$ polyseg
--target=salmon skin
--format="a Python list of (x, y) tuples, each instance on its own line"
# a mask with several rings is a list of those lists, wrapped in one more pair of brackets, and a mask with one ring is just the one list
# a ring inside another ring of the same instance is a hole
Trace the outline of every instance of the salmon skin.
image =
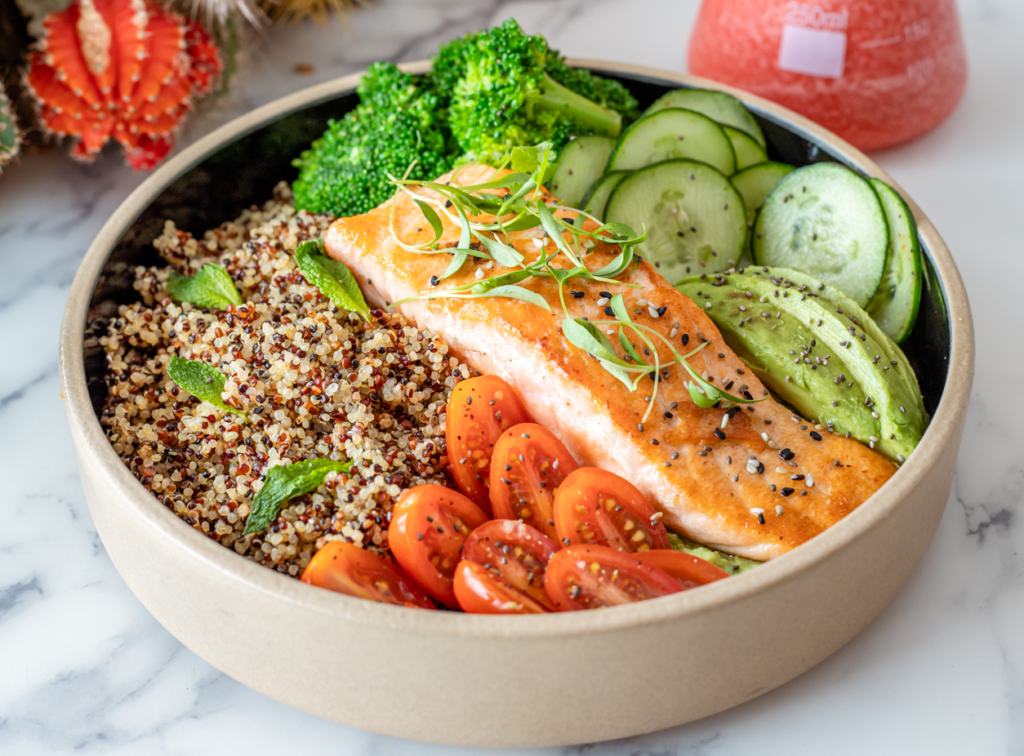
[[(523, 285), (545, 297), (553, 312), (519, 299), (503, 298), (417, 300), (398, 305), (402, 314), (418, 327), (439, 331), (454, 354), (480, 373), (498, 375), (517, 389), (531, 415), (560, 438), (582, 466), (596, 466), (621, 475), (643, 492), (663, 515), (665, 524), (693, 540), (719, 550), (757, 560), (776, 558), (827, 529), (869, 498), (898, 469), (891, 461), (856, 441), (830, 433), (797, 416), (773, 399), (757, 378), (729, 348), (713, 323), (693, 301), (675, 289), (645, 261), (617, 279), (643, 287), (638, 289), (577, 279), (567, 281), (565, 301), (570, 317), (608, 322), (603, 294), (622, 294), (633, 321), (661, 332), (683, 354), (707, 339), (708, 345), (687, 362), (710, 383), (734, 395), (766, 400), (730, 409), (696, 407), (684, 385), (690, 378), (678, 363), (668, 367), (652, 401), (654, 381), (645, 377), (633, 392), (605, 370), (595, 358), (569, 342), (561, 332), (562, 307), (554, 279), (528, 279)], [(470, 258), (457, 275), (433, 285), (450, 263), (451, 255), (408, 252), (395, 242), (388, 222), (393, 213), (394, 232), (409, 246), (430, 241), (435, 235), (420, 209), (404, 194), (366, 214), (334, 221), (325, 240), (327, 252), (352, 270), (372, 306), (383, 308), (406, 298), (472, 282), (508, 271), (494, 262)], [(554, 242), (539, 227), (510, 234), (510, 242), (528, 261), (555, 250)], [(467, 166), (440, 180), (465, 187), (495, 178), (493, 167)], [(621, 250), (599, 241), (584, 260), (591, 271), (610, 262)], [(460, 229), (445, 220), (440, 247), (456, 247)], [(662, 365), (672, 362), (671, 352), (662, 345), (658, 356)], [(414, 193), (440, 196), (418, 186)], [(555, 214), (571, 218), (572, 211), (562, 209)], [(655, 405), (644, 421), (651, 400)]]

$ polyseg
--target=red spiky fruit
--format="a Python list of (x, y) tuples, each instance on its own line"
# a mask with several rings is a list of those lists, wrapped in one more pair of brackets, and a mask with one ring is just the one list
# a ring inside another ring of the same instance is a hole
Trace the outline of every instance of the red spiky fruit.
[(42, 126), (57, 135), (78, 138), (71, 153), (74, 158), (90, 162), (111, 137), (122, 145), (129, 165), (138, 170), (150, 170), (171, 151), (176, 130), (196, 98), (211, 91), (223, 68), (218, 49), (203, 27), (163, 8), (151, 0), (76, 0), (67, 10), (49, 15), (44, 22), (45, 33), (30, 59), (26, 75), (27, 88), (36, 97)]

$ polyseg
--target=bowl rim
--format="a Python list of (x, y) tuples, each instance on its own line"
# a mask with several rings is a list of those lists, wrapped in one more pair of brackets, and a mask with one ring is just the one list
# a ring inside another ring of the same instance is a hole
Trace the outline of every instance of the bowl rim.
[[(598, 60), (569, 58), (569, 64), (611, 74), (622, 73), (661, 83), (716, 89), (734, 95), (758, 115), (832, 151), (851, 166), (891, 184), (905, 198), (913, 212), (945, 298), (950, 331), (950, 349), (946, 385), (926, 433), (910, 458), (870, 499), (825, 532), (754, 570), (702, 589), (599, 612), (574, 612), (517, 618), (438, 611), (418, 611), (371, 602), (316, 588), (245, 558), (187, 526), (141, 485), (113, 449), (92, 407), (86, 384), (83, 336), (94, 286), (115, 244), (156, 195), (219, 148), (289, 114), (329, 100), (354, 89), (363, 72), (337, 78), (278, 99), (229, 121), (176, 154), (135, 189), (107, 220), (88, 249), (73, 282), (61, 326), (59, 354), (62, 393), (80, 464), (103, 474), (106, 484), (118, 487), (132, 506), (124, 512), (169, 547), (180, 549), (212, 573), (306, 611), (334, 616), (340, 621), (429, 635), (500, 639), (555, 638), (587, 633), (616, 631), (640, 625), (673, 621), (723, 606), (790, 581), (884, 521), (910, 491), (919, 485), (956, 435), (970, 397), (975, 357), (972, 315), (962, 279), (945, 243), (918, 205), (884, 171), (859, 150), (810, 120), (755, 95), (701, 78), (644, 66)], [(417, 61), (400, 67), (415, 74), (429, 69), (430, 61)]]

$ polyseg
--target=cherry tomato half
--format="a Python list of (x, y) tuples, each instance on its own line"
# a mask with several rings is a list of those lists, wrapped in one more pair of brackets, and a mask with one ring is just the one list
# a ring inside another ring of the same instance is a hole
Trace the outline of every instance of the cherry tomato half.
[(428, 609), (435, 609), (434, 605), (423, 591), (393, 561), (343, 541), (332, 541), (316, 552), (300, 578), (305, 583), (355, 597), (384, 603)]
[(707, 584), (730, 576), (729, 573), (704, 559), (682, 552), (660, 549), (637, 554), (637, 558), (643, 563), (660, 569), (676, 580), (684, 590)]
[(605, 546), (595, 545), (575, 545), (556, 552), (547, 565), (546, 588), (558, 611), (569, 611), (607, 607), (650, 599), (682, 591), (682, 587), (671, 577), (659, 568), (640, 562), (638, 555), (625, 553)]
[(457, 565), (454, 580), (454, 591), (460, 606), (464, 612), (478, 614), (517, 614), (548, 613), (548, 609), (522, 593), (511, 588), (497, 579), (491, 572), (478, 563), (464, 560)]
[[(462, 555), (463, 560), (456, 573), (455, 594), (463, 611), (474, 613), (514, 613), (541, 612), (555, 609), (544, 587), (545, 566), (557, 547), (556, 543), (536, 529), (520, 522), (509, 520), (492, 520), (475, 529), (466, 540)], [(463, 573), (459, 572), (467, 562), (476, 565)]]
[(554, 497), (558, 487), (567, 476), (578, 468), (577, 464), (563, 443), (548, 430), (537, 424), (525, 423), (506, 430), (495, 444), (490, 473), (490, 495), (494, 516), (499, 519), (522, 520), (551, 538), (557, 538), (553, 509)]
[(509, 384), (497, 377), (488, 375), (468, 379), (457, 384), (452, 391), (446, 410), (446, 446), (450, 469), (460, 490), (489, 514), (491, 507), (489, 496), (489, 470), (494, 444), (502, 433), (516, 424), (528, 422), (529, 418), (517, 394)]
[(388, 530), (388, 537), (391, 550), (399, 564), (430, 596), (452, 608), (459, 606), (453, 590), (452, 581), (465, 539), (471, 531), (489, 519), (471, 500), (457, 492), (439, 485), (421, 485), (405, 491), (396, 503)]
[(619, 475), (597, 468), (580, 468), (568, 475), (559, 487), (554, 501), (554, 517), (558, 541), (566, 545), (589, 543), (608, 546), (624, 552), (645, 552), (654, 549), (670, 549), (667, 530), (656, 515), (656, 510), (636, 487)]

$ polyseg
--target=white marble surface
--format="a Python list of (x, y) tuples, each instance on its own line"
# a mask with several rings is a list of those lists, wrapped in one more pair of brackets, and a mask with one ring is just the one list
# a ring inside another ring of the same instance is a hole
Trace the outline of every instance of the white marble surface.
[[(1024, 404), (1024, 358), (1019, 324), (1024, 263), (1020, 240), (1020, 202), (1024, 185), (1024, 47), (1024, 5), (1018, 0), (975, 0), (961, 5), (971, 69), (968, 93), (953, 117), (929, 136), (876, 157), (930, 215), (959, 261), (974, 307), (978, 331), (977, 376), (954, 489), (937, 537), (913, 578), (889, 608), (850, 645), (799, 679), (744, 706), (697, 723), (635, 739), (562, 750), (600, 754), (1024, 754)], [(236, 753), (441, 754), (456, 750), (379, 737), (316, 719), (252, 692), (201, 661), (166, 632), (130, 593), (102, 549), (86, 506), (58, 394), (56, 343), (64, 301), (80, 258), (102, 223), (142, 177), (131, 173), (113, 152), (91, 167), (71, 164), (61, 153), (29, 157), (0, 179), (0, 329), (6, 346), (0, 384), (0, 754), (191, 754)], [(441, 40), (512, 15), (570, 54), (617, 59), (682, 71), (697, 0), (478, 2), (471, 0), (389, 1), (350, 18), (350, 31), (313, 25), (276, 32), (252, 62), (250, 74), (220, 111), (194, 123), (182, 137), (192, 139), (230, 116), (309, 84), (354, 71), (379, 58), (424, 58)], [(295, 74), (300, 62), (314, 65), (313, 74)]]

